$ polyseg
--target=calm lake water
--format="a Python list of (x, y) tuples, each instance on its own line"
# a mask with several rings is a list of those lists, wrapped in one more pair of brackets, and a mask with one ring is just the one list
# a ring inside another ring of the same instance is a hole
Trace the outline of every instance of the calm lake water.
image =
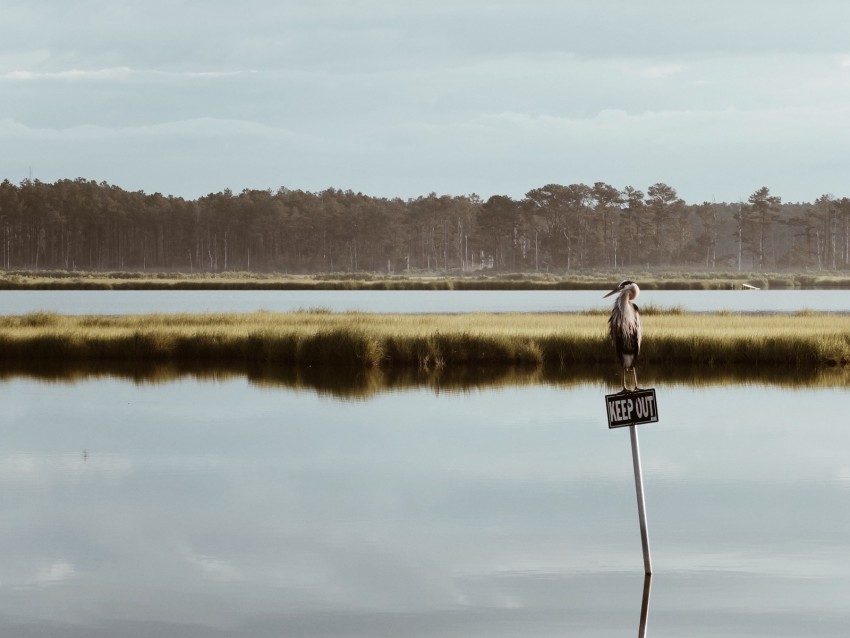
[[(341, 312), (358, 311), (385, 313), (548, 312), (572, 312), (598, 308), (610, 308), (611, 300), (602, 298), (606, 291), (0, 291), (0, 314), (17, 315), (40, 311), (50, 311), (65, 314), (128, 314), (145, 313), (286, 311), (320, 308)], [(803, 310), (850, 312), (850, 290), (777, 290), (773, 291), (642, 291), (639, 303), (665, 307), (681, 307), (689, 311), (788, 312)]]
[[(0, 628), (4, 635), (84, 637), (458, 636), (634, 636), (638, 630), (644, 582), (628, 430), (607, 430), (602, 385), (512, 387), (451, 392), (410, 389), (350, 402), (311, 392), (251, 384), (245, 379), (140, 384), (100, 377), (68, 384), (15, 378), (0, 383), (2, 442), (0, 446), (0, 553)], [(646, 636), (848, 636), (850, 625), (850, 434), (845, 415), (849, 395), (845, 389), (803, 389), (758, 385), (699, 387), (656, 384), (661, 421), (639, 429), (654, 568)]]

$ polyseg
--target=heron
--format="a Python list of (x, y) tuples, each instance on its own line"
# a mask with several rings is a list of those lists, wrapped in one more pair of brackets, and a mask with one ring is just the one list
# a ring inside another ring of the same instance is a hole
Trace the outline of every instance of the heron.
[(630, 280), (624, 280), (610, 292), (603, 296), (603, 298), (616, 294), (618, 295), (611, 312), (608, 322), (611, 341), (623, 366), (623, 390), (626, 391), (626, 378), (628, 369), (632, 371), (634, 382), (634, 390), (638, 390), (635, 366), (640, 351), (642, 332), (639, 307), (634, 303), (640, 292), (638, 285)]

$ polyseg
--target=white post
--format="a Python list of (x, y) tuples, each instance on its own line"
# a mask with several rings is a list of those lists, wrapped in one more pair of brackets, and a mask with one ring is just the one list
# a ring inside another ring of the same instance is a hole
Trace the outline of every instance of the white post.
[(636, 426), (629, 425), (635, 479), (637, 500), (645, 570), (645, 574), (650, 575), (652, 571), (649, 544), (642, 475)]

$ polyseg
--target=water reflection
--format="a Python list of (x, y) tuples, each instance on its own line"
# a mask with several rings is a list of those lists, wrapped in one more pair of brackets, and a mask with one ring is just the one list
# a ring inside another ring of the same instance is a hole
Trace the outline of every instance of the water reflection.
[(638, 636), (640, 638), (645, 638), (647, 631), (650, 597), (652, 576), (651, 574), (646, 574), (644, 580), (643, 592), (639, 625)]
[(203, 379), (183, 375), (174, 383), (131, 383), (110, 377), (91, 377), (70, 385), (10, 377), (0, 384), (0, 506), (5, 514), (0, 529), (0, 629), (5, 635), (118, 636), (421, 636), (496, 637), (574, 635), (608, 638), (647, 633), (651, 591), (654, 636), (846, 636), (850, 628), (846, 599), (850, 588), (850, 432), (841, 418), (848, 394), (834, 387), (788, 392), (784, 386), (658, 385), (663, 421), (640, 430), (656, 577), (644, 581), (627, 433), (607, 430), (599, 383), (481, 386), (470, 392), (435, 392), (429, 387), (409, 387), (353, 402), (273, 383), (261, 386), (240, 376)]
[[(366, 399), (381, 393), (424, 387), (437, 392), (520, 386), (548, 385), (565, 388), (592, 383), (615, 389), (620, 386), (618, 367), (610, 362), (576, 369), (540, 366), (454, 366), (450, 368), (425, 370), (409, 367), (355, 370), (330, 366), (289, 367), (273, 365), (211, 364), (206, 362), (175, 364), (138, 363), (103, 361), (42, 361), (0, 362), (0, 381), (22, 377), (57, 383), (71, 383), (100, 378), (116, 378), (140, 384), (170, 383), (182, 379), (220, 381), (244, 378), (259, 386), (309, 391), (344, 399)], [(676, 367), (643, 365), (641, 369), (641, 382), (648, 387), (658, 384), (703, 387), (746, 384), (779, 386), (793, 388), (846, 387), (850, 382), (850, 366), (804, 367)]]

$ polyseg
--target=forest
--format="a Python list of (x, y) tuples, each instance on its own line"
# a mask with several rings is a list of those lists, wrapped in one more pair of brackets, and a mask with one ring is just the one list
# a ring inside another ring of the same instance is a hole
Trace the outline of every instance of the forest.
[(608, 184), (550, 184), (528, 191), (522, 199), (498, 195), (483, 200), (476, 195), (455, 196), (431, 194), (405, 200), (382, 198), (332, 188), (317, 193), (293, 189), (224, 191), (193, 199), (140, 192), (82, 178), (47, 183), (36, 180), (0, 183), (0, 268), (7, 270), (206, 272), (246, 271), (300, 274), (346, 272), (459, 274), (474, 271), (567, 273), (573, 271), (620, 268), (681, 268), (759, 271), (850, 269), (850, 199), (824, 195), (811, 203), (784, 203), (766, 187), (759, 188), (744, 201), (687, 203), (667, 183), (652, 184), (645, 192), (630, 186), (620, 189)]

